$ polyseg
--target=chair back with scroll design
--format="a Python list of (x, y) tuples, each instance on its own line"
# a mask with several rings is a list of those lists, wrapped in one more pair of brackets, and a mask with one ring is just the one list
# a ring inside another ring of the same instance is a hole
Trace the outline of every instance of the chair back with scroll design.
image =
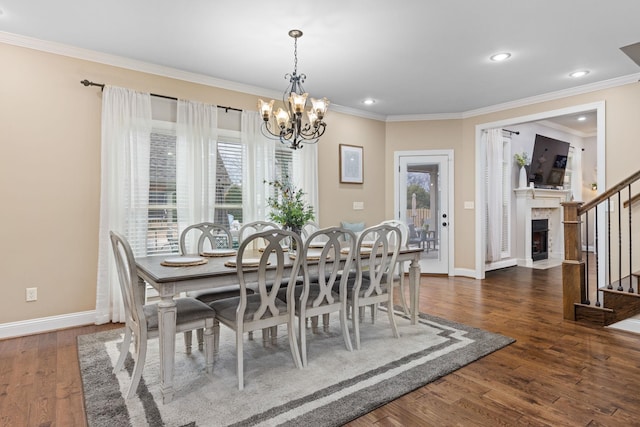
[(250, 236), (256, 233), (263, 231), (282, 228), (277, 224), (272, 222), (266, 221), (254, 221), (243, 225), (240, 229), (238, 235), (239, 243), (241, 243)]
[[(203, 222), (191, 225), (184, 229), (180, 235), (179, 242), (180, 253), (183, 255), (190, 254), (202, 254), (204, 251), (212, 249), (231, 249), (233, 244), (232, 235), (228, 228), (211, 222)], [(195, 298), (207, 304), (214, 300), (235, 296), (237, 296), (239, 291), (235, 285), (230, 287), (216, 288), (187, 292), (185, 296)], [(198, 348), (202, 351), (204, 343), (203, 329), (200, 328), (196, 330), (197, 336)], [(192, 331), (184, 331), (184, 339), (186, 348), (190, 349), (192, 345)]]
[[(124, 338), (120, 350), (120, 355), (113, 369), (114, 374), (122, 369), (133, 337), (136, 341), (136, 351), (134, 357), (134, 367), (128, 391), (126, 397), (131, 398), (135, 393), (141, 377), (146, 357), (148, 338), (153, 338), (159, 336), (159, 320), (157, 304), (144, 305), (145, 282), (138, 280), (135, 260), (129, 244), (125, 238), (112, 230), (110, 237), (115, 258), (122, 295), (124, 300), (126, 321)], [(176, 333), (197, 328), (204, 328), (206, 370), (210, 373), (213, 366), (213, 358), (218, 334), (213, 330), (215, 313), (208, 305), (192, 298), (180, 298), (175, 300), (176, 304)], [(187, 353), (191, 352), (189, 347)]]
[[(348, 302), (352, 309), (352, 317), (356, 348), (360, 349), (360, 324), (359, 308), (386, 302), (389, 320), (394, 336), (399, 337), (394, 315), (393, 298), (393, 274), (400, 247), (396, 242), (401, 242), (401, 233), (399, 228), (386, 224), (380, 224), (366, 229), (359, 236), (356, 246), (356, 268), (355, 281), (348, 297)], [(363, 280), (363, 272), (366, 272), (366, 280)]]
[[(399, 281), (400, 289), (400, 301), (405, 314), (409, 314), (408, 306), (406, 301), (405, 290), (405, 261), (398, 262), (397, 275), (393, 279)], [(394, 226), (400, 229), (401, 235), (400, 245), (402, 250), (408, 248), (409, 228), (402, 220), (392, 219), (394, 220), (386, 220), (380, 223)]]
[(221, 249), (232, 248), (233, 242), (231, 232), (226, 227), (209, 222), (200, 223), (191, 225), (184, 229), (180, 235), (179, 246), (181, 254), (199, 254), (206, 250), (213, 249)]
[(312, 318), (312, 333), (317, 333), (318, 316), (322, 315), (327, 325), (329, 313), (340, 312), (340, 323), (346, 348), (352, 352), (352, 347), (347, 320), (347, 286), (349, 275), (341, 273), (350, 271), (355, 253), (356, 238), (354, 233), (346, 229), (334, 227), (319, 230), (309, 235), (306, 241), (302, 252), (304, 284), (301, 291), (298, 286), (295, 294), (302, 294), (296, 300), (296, 312), (299, 322), (299, 333), (302, 362), (303, 366), (307, 366), (306, 326), (306, 318)]
[(305, 241), (309, 238), (309, 236), (320, 229), (319, 224), (313, 221), (308, 221), (310, 222), (305, 223), (301, 229), (301, 236), (304, 242)]
[[(239, 245), (246, 239), (250, 236), (256, 233), (263, 231), (282, 228), (277, 224), (272, 222), (266, 221), (254, 221), (243, 225), (239, 230), (238, 237)], [(266, 243), (262, 240), (253, 240), (253, 249), (258, 249), (264, 247)]]
[[(241, 243), (237, 253), (236, 264), (240, 293), (240, 297), (211, 302), (211, 306), (216, 312), (216, 320), (232, 329), (236, 332), (238, 389), (244, 388), (243, 362), (243, 333), (258, 330), (263, 330), (283, 324), (287, 325), (290, 350), (296, 367), (300, 368), (301, 364), (295, 330), (295, 302), (293, 294), (301, 263), (300, 257), (292, 261), (283, 247), (283, 242), (294, 238), (301, 248), (303, 243), (298, 235), (288, 230), (274, 229), (252, 234)], [(288, 294), (286, 302), (276, 298), (283, 283), (287, 285)], [(253, 245), (258, 239), (267, 243), (263, 252), (253, 250)], [(248, 293), (249, 285), (256, 292), (252, 295)]]

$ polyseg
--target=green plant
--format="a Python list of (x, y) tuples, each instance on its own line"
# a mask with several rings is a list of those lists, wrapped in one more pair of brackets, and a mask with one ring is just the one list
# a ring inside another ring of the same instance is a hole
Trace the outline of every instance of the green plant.
[(529, 162), (528, 156), (526, 152), (524, 152), (521, 154), (516, 153), (514, 156), (514, 158), (517, 164), (521, 167), (522, 167), (528, 164)]
[(315, 219), (314, 211), (313, 207), (304, 200), (305, 193), (300, 189), (294, 187), (287, 176), (282, 180), (266, 181), (274, 190), (274, 195), (267, 199), (267, 203), (271, 210), (268, 217), (275, 222), (280, 224), (284, 227), (294, 229), (299, 231), (307, 222)]

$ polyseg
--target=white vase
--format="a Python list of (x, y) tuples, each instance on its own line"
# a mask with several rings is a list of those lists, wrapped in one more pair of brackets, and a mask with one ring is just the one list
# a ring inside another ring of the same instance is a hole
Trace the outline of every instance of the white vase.
[(526, 188), (527, 186), (527, 176), (526, 169), (523, 165), (521, 168), (520, 166), (519, 181), (519, 188)]

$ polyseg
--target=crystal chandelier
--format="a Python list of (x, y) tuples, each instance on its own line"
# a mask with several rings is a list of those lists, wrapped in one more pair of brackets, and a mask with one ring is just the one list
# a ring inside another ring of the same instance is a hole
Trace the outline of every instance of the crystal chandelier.
[[(285, 79), (289, 78), (289, 84), (283, 95), (283, 103), (286, 109), (280, 108), (274, 113), (272, 112), (274, 100), (266, 102), (259, 98), (258, 107), (264, 120), (261, 129), (263, 134), (267, 137), (288, 145), (293, 150), (303, 147), (302, 143), (316, 143), (325, 132), (326, 124), (323, 120), (328, 108), (329, 102), (326, 98), (318, 99), (310, 98), (311, 106), (306, 112), (306, 120), (303, 120), (308, 95), (302, 86), (306, 78), (305, 74), (297, 75), (297, 39), (303, 35), (302, 31), (293, 29), (287, 34), (294, 39), (294, 69), (293, 74), (286, 74)], [(271, 120), (272, 113), (277, 125), (275, 130)]]

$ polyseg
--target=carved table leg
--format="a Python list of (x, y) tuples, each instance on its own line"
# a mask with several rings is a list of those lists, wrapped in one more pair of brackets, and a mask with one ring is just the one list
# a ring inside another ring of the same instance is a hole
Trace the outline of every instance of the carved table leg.
[(163, 398), (163, 403), (168, 403), (172, 401), (174, 392), (173, 383), (175, 352), (176, 318), (176, 305), (172, 294), (161, 295), (161, 300), (158, 304), (159, 328), (160, 365), (161, 375), (161, 390)]
[(419, 254), (418, 257), (412, 259), (409, 269), (410, 295), (411, 324), (416, 324), (417, 322), (419, 310), (420, 276)]

